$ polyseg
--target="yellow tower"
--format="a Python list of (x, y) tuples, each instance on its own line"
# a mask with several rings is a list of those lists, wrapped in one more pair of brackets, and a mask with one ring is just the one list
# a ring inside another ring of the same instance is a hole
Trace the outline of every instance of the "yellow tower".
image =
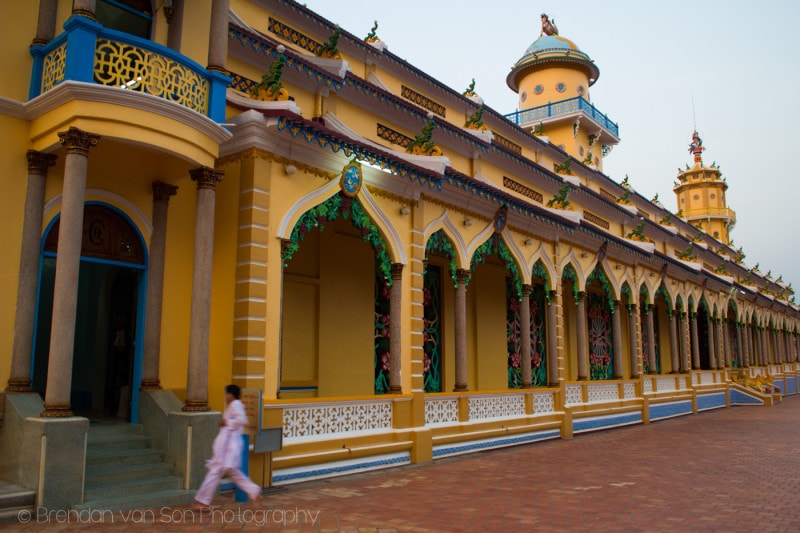
[(599, 77), (599, 70), (592, 59), (578, 48), (574, 42), (559, 35), (553, 21), (543, 13), (541, 34), (528, 48), (507, 76), (507, 85), (519, 95), (519, 110), (506, 116), (512, 121), (539, 136), (546, 136), (550, 142), (558, 146), (574, 159), (602, 170), (602, 159), (620, 141), (618, 126), (590, 102), (589, 89)]
[(710, 166), (704, 166), (702, 158), (702, 153), (705, 149), (697, 131), (693, 131), (692, 142), (689, 146), (689, 151), (694, 157), (694, 166), (678, 172), (678, 181), (672, 190), (676, 193), (679, 216), (693, 224), (724, 244), (730, 244), (730, 233), (736, 222), (736, 213), (726, 205), (726, 191), (728, 186), (715, 162)]

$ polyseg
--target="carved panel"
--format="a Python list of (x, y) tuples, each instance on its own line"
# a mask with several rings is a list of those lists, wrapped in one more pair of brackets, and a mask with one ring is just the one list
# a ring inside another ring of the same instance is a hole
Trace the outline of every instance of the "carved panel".
[(436, 424), (453, 423), (458, 422), (458, 401), (455, 399), (437, 399), (427, 398), (425, 402), (425, 418), (426, 424)]

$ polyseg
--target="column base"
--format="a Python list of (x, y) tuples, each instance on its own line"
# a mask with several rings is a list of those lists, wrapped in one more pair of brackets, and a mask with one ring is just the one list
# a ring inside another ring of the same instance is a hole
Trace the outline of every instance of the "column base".
[(206, 412), (211, 410), (206, 401), (200, 400), (187, 400), (185, 404), (182, 406), (181, 410), (185, 412)]
[(149, 379), (147, 380), (142, 380), (140, 390), (162, 390), (159, 379)]
[(461, 387), (459, 386), (455, 386), (453, 390), (453, 392), (468, 392), (468, 388), (465, 386)]
[(6, 392), (21, 393), (30, 393), (35, 392), (30, 384), (30, 380), (26, 379), (17, 379), (11, 378), (8, 380), (8, 384), (5, 390)]
[(390, 394), (402, 394), (402, 387), (398, 387), (390, 386), (389, 391)]
[(44, 410), (40, 413), (40, 417), (45, 418), (60, 418), (73, 417), (74, 415), (69, 404), (65, 405), (48, 405), (46, 402), (44, 405)]

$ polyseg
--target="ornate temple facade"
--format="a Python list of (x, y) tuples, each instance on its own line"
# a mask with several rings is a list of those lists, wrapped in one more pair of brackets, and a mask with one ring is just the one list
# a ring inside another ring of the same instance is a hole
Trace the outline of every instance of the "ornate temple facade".
[[(600, 68), (543, 15), (542, 33), (512, 67), (506, 84), (519, 95), (519, 111), (504, 116), (485, 104), (473, 82), (466, 91), (455, 91), (391, 53), (375, 28), (365, 37), (352, 34), (292, 0), (178, 0), (43, 0), (10, 3), (2, 23), (8, 74), (0, 79), (0, 126), (6, 135), (0, 154), (5, 193), (0, 201), (7, 258), (0, 273), (0, 379), (3, 383), (0, 478), (27, 488), (47, 507), (116, 503), (97, 481), (126, 434), (177, 480), (163, 498), (187, 494), (200, 483), (227, 382), (260, 394), (251, 422), (258, 428), (282, 427), (282, 446), (266, 470), (263, 454), (250, 455), (250, 473), (257, 482), (281, 484), (451, 456), (745, 404), (768, 405), (798, 391), (800, 314), (790, 285), (745, 263), (744, 252), (729, 245), (736, 214), (725, 204), (726, 183), (717, 166), (703, 163), (703, 142), (695, 131), (686, 168), (676, 176), (677, 214), (602, 172), (603, 160), (620, 141), (620, 128), (592, 103), (589, 94)], [(106, 436), (96, 428), (114, 418), (130, 431)], [(146, 477), (124, 485), (152, 492)]]

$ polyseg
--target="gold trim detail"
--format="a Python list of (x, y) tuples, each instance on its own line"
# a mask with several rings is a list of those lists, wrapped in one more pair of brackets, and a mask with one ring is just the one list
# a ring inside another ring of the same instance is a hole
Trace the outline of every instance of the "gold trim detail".
[(401, 85), (401, 96), (406, 99), (444, 118), (446, 115), (446, 107), (423, 95), (404, 85)]
[(298, 161), (283, 157), (258, 148), (252, 148), (218, 159), (215, 166), (218, 169), (224, 166), (235, 163), (240, 162), (245, 159), (253, 159), (258, 158), (284, 165), (284, 166), (293, 165), (299, 170), (311, 174), (328, 181), (337, 178), (339, 174), (326, 171), (317, 167), (307, 165)]
[(509, 139), (493, 131), (493, 137), (495, 142), (499, 145), (517, 154), (522, 154), (522, 146), (515, 143)]
[(416, 207), (419, 205), (419, 201), (411, 198), (407, 198), (397, 194), (379, 188), (369, 184), (365, 184), (366, 189), (374, 196), (382, 197), (398, 203), (402, 205), (407, 205), (412, 207)]

